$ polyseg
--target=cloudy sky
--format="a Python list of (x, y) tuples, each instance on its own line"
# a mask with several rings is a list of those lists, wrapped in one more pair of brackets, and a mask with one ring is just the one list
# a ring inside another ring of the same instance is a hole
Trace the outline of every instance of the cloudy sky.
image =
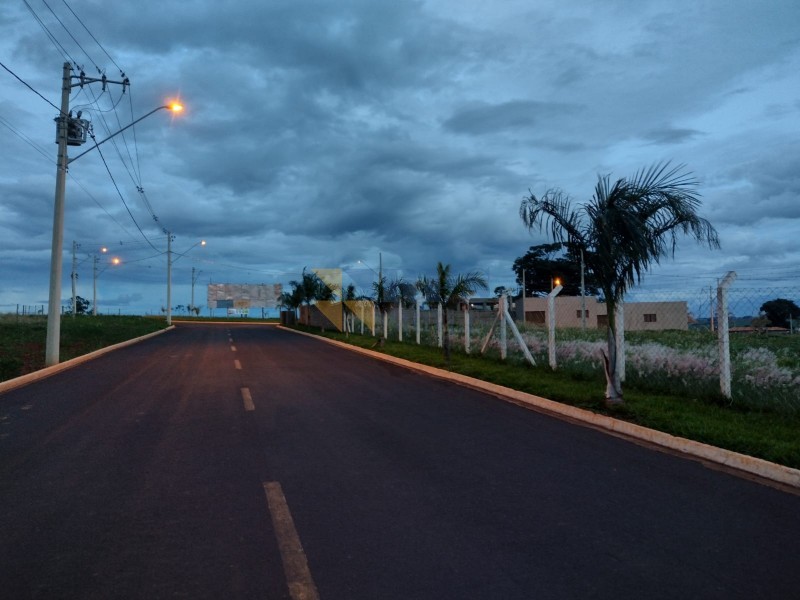
[[(91, 120), (98, 141), (171, 98), (180, 98), (187, 110), (177, 118), (162, 110), (71, 164), (67, 181), (63, 299), (71, 297), (72, 241), (78, 242), (78, 295), (92, 299), (92, 256), (105, 244), (111, 252), (100, 256), (97, 282), (100, 311), (157, 313), (166, 302), (166, 229), (175, 235), (173, 281), (173, 305), (190, 303), (192, 267), (197, 277), (196, 303), (204, 299), (207, 282), (287, 283), (305, 268), (341, 268), (356, 285), (367, 289), (381, 258), (385, 272), (413, 280), (445, 261), (458, 272), (480, 270), (494, 286), (514, 286), (511, 263), (531, 245), (548, 241), (543, 233), (526, 231), (517, 213), (524, 194), (559, 186), (579, 203), (590, 198), (598, 175), (626, 176), (659, 160), (686, 164), (700, 182), (701, 211), (719, 231), (723, 250), (710, 252), (685, 239), (675, 258), (656, 268), (645, 282), (653, 289), (698, 291), (733, 269), (739, 274), (738, 285), (790, 287), (800, 274), (800, 152), (800, 4), (796, 1), (611, 0), (604, 2), (552, 0), (454, 1), (315, 0), (184, 1), (6, 0), (0, 18), (0, 123), (4, 138), (0, 175), (0, 313), (47, 302), (55, 177), (55, 126), (63, 61), (74, 62), (95, 78), (102, 69), (112, 81), (128, 76), (131, 88), (95, 84), (73, 90), (69, 106)], [(122, 258), (121, 266), (107, 266), (110, 254)]]

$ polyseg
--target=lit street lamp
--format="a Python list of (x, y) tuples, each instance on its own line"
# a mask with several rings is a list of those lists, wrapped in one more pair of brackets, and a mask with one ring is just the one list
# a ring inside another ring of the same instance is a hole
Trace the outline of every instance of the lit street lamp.
[[(62, 74), (62, 92), (60, 114), (56, 119), (58, 152), (51, 254), (51, 261), (45, 361), (46, 367), (59, 363), (61, 301), (62, 253), (64, 224), (64, 211), (67, 169), (70, 163), (159, 110), (166, 109), (175, 112), (182, 110), (182, 106), (177, 103), (160, 106), (129, 124), (107, 138), (80, 154), (70, 159), (67, 152), (68, 145), (80, 146), (85, 143), (89, 125), (88, 121), (80, 118), (80, 113), (73, 119), (69, 106), (70, 93), (73, 87), (102, 81), (104, 86), (109, 83), (129, 85), (127, 78), (120, 82), (108, 81), (104, 75), (102, 79), (87, 78), (82, 72), (80, 77), (72, 75), (71, 63), (64, 62)], [(73, 78), (80, 79), (78, 83), (72, 83)]]
[[(98, 270), (99, 258), (96, 254), (93, 258), (93, 290), (92, 313), (93, 317), (97, 315), (97, 277), (110, 266), (118, 266), (122, 261), (117, 257), (113, 257), (109, 263), (102, 269)], [(101, 248), (101, 252), (107, 252), (107, 248)]]

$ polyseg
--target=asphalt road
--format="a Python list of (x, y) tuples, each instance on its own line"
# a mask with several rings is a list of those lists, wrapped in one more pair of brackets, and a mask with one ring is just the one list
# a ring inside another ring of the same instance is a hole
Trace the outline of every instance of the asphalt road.
[(268, 326), (181, 324), (174, 330), (0, 396), (0, 598), (321, 598), (325, 599), (800, 598), (800, 497), (523, 408), (482, 394)]

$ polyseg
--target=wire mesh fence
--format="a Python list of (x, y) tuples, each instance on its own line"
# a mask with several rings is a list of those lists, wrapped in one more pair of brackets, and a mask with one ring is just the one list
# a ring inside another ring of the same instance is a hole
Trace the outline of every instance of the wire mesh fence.
[[(736, 288), (735, 284), (726, 289), (707, 289), (695, 292), (630, 292), (617, 316), (621, 379), (643, 391), (678, 393), (690, 398), (724, 397), (731, 405), (793, 413), (800, 412), (800, 338), (797, 334), (796, 314), (790, 311), (783, 317), (763, 313), (765, 304), (780, 298), (791, 302), (800, 296), (800, 288)], [(608, 317), (605, 304), (595, 298), (551, 295), (552, 297), (475, 298), (453, 311), (417, 304), (401, 308), (395, 305), (382, 311), (372, 303), (359, 305), (341, 323), (349, 331), (432, 346), (443, 346), (445, 321), (451, 347), (475, 354), (479, 353), (524, 362), (526, 349), (533, 361), (569, 374), (602, 374), (604, 353), (608, 346)], [(500, 314), (505, 300), (509, 319)]]

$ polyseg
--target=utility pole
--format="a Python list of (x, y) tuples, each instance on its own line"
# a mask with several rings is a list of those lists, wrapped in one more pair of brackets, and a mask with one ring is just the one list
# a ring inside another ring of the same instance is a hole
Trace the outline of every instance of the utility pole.
[(98, 273), (98, 268), (99, 258), (96, 254), (93, 257), (93, 292), (92, 313), (93, 317), (97, 315), (97, 300), (96, 285)]
[[(196, 282), (199, 278), (199, 276), (202, 271), (198, 270), (194, 267), (192, 267), (192, 275), (191, 284), (192, 282), (191, 291), (191, 300), (190, 309), (193, 313), (195, 308), (194, 301), (194, 287)], [(199, 315), (199, 310), (195, 313)], [(262, 311), (263, 314), (263, 308)]]
[(172, 236), (171, 232), (165, 230), (167, 237), (167, 305), (166, 320), (167, 326), (172, 326), (171, 311), (171, 271), (172, 267), (171, 248)]
[[(104, 74), (101, 78), (87, 77), (83, 71), (77, 76), (73, 76), (70, 62), (64, 62), (62, 72), (62, 91), (60, 111), (56, 118), (57, 128), (56, 141), (58, 145), (57, 168), (54, 207), (47, 328), (45, 355), (45, 366), (52, 366), (59, 363), (60, 344), (62, 264), (66, 179), (69, 161), (67, 149), (68, 145), (80, 146), (85, 142), (90, 123), (80, 118), (80, 110), (76, 118), (72, 117), (69, 107), (69, 100), (71, 88), (101, 81), (104, 92), (108, 83), (122, 84), (124, 91), (130, 80), (126, 78), (121, 81), (109, 81)], [(74, 158), (82, 157), (88, 150)], [(72, 84), (73, 77), (79, 82)]]
[(45, 361), (45, 366), (51, 366), (59, 363), (62, 259), (65, 187), (68, 162), (67, 151), (67, 136), (69, 105), (69, 99), (71, 87), (71, 65), (66, 61), (63, 66), (62, 77), (62, 92), (60, 112), (58, 119), (57, 137), (58, 149), (53, 228), (51, 254), (51, 263), (46, 344)]
[(73, 240), (72, 249), (72, 271), (71, 275), (72, 285), (72, 313), (73, 319), (77, 315), (76, 293), (77, 267), (77, 257), (76, 255), (79, 244)]

